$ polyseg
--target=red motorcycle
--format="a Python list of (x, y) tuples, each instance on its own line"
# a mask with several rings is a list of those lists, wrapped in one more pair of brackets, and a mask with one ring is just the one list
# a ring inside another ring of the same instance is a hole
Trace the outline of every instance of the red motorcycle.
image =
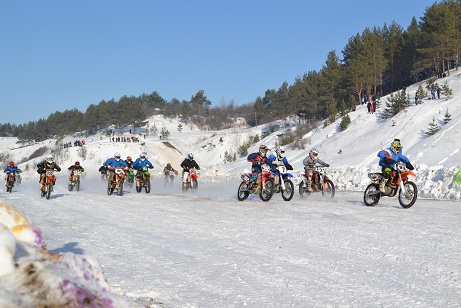
[(196, 191), (198, 187), (198, 176), (197, 172), (195, 168), (191, 168), (190, 167), (189, 172), (186, 182), (183, 182), (182, 185), (182, 189), (183, 191), (187, 191), (189, 189)]
[(241, 175), (241, 182), (238, 188), (238, 192), (237, 196), (239, 201), (246, 200), (250, 194), (259, 194), (260, 198), (264, 201), (268, 201), (272, 198), (274, 191), (274, 180), (271, 174), (271, 168), (267, 165), (263, 165), (262, 170), (261, 179), (262, 183), (260, 189), (256, 182), (257, 176), (250, 173), (245, 173)]
[(392, 176), (386, 183), (384, 192), (379, 191), (379, 186), (383, 178), (383, 173), (369, 173), (368, 176), (373, 182), (367, 186), (364, 195), (364, 201), (366, 206), (373, 206), (377, 204), (382, 196), (394, 197), (398, 193), (399, 203), (404, 208), (410, 208), (416, 202), (417, 196), (417, 188), (416, 184), (408, 179), (409, 176), (417, 177), (415, 173), (407, 169), (404, 163), (400, 162), (396, 162), (396, 170), (393, 170)]

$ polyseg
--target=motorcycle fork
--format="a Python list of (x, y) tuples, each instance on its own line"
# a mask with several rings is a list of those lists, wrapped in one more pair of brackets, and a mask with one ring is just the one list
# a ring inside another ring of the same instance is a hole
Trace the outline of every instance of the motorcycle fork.
[(399, 171), (398, 175), (399, 179), (399, 184), (401, 192), (404, 195), (406, 195), (406, 192), (403, 180), (402, 179), (401, 173)]

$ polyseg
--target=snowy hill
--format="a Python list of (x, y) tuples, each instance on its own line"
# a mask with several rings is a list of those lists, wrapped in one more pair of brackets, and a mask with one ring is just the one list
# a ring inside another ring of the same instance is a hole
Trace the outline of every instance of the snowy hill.
[[(199, 131), (195, 126), (183, 125), (182, 132), (178, 130), (179, 121), (156, 116), (149, 119), (149, 126), (133, 133), (140, 142), (113, 142), (109, 137), (96, 135), (85, 139), (85, 146), (70, 146), (55, 152), (56, 160), (64, 168), (79, 160), (87, 171), (79, 191), (67, 191), (67, 170), (57, 174), (57, 181), (51, 199), (40, 198), (35, 164), (56, 147), (56, 139), (19, 148), (15, 138), (0, 138), (3, 157), (16, 161), (24, 171), (22, 183), (15, 186), (12, 193), (0, 192), (0, 307), (9, 307), (177, 307), (457, 307), (461, 305), (460, 283), (461, 279), (459, 234), (461, 230), (460, 188), (451, 184), (460, 159), (461, 75), (455, 70), (447, 80), (455, 96), (451, 99), (427, 100), (386, 121), (380, 119), (380, 109), (374, 114), (368, 114), (365, 105), (350, 113), (351, 123), (345, 132), (338, 129), (340, 120), (326, 127), (319, 127), (304, 137), (311, 142), (304, 150), (295, 150), (288, 146), (287, 156), (297, 172), (302, 172), (302, 161), (311, 147), (318, 147), (321, 158), (331, 164), (329, 170), (337, 189), (334, 199), (325, 199), (319, 194), (303, 199), (297, 195), (287, 203), (277, 194), (268, 202), (262, 202), (256, 195), (243, 202), (237, 201), (238, 175), (250, 166), (243, 157), (232, 163), (222, 164), (224, 152), (232, 153), (251, 136), (265, 131), (267, 126), (243, 127), (221, 131)], [(364, 207), (363, 190), (369, 182), (367, 172), (379, 170), (376, 154), (382, 147), (387, 147), (394, 138), (400, 138), (407, 156), (416, 168), (419, 198), (412, 208), (403, 211), (395, 198), (385, 198), (375, 207)], [(136, 157), (144, 150), (155, 166), (151, 194), (137, 193), (127, 185), (122, 196), (106, 195), (106, 181), (99, 178), (98, 167), (116, 152)], [(202, 167), (197, 193), (182, 192), (178, 180), (171, 186), (164, 186), (160, 170), (168, 161), (177, 168), (187, 152), (192, 152)], [(434, 116), (442, 129), (430, 138), (424, 134)], [(170, 136), (164, 141), (148, 130), (153, 126), (168, 129)], [(261, 142), (273, 148), (279, 131), (265, 137)], [(84, 138), (75, 135), (60, 141), (67, 144)], [(448, 108), (452, 120), (445, 125), (441, 123)], [(413, 85), (406, 90), (413, 97), (418, 85)], [(127, 137), (131, 136), (128, 128), (118, 134)], [(41, 154), (32, 159), (28, 158), (39, 149)], [(251, 146), (249, 151), (256, 151), (260, 143)]]

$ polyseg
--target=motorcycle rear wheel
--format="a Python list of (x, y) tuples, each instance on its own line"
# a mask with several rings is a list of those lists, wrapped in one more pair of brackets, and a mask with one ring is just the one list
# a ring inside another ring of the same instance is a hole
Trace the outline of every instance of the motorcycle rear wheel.
[(294, 192), (294, 185), (292, 181), (290, 180), (286, 180), (284, 181), (285, 187), (285, 189), (281, 191), (282, 197), (285, 201), (289, 201), (293, 198)]
[(409, 208), (414, 205), (417, 199), (417, 188), (416, 184), (410, 181), (408, 181), (404, 184), (405, 190), (405, 194), (402, 193), (402, 190), (399, 190), (399, 201), (400, 205), (404, 208)]
[(379, 202), (381, 195), (381, 194), (379, 190), (379, 186), (375, 184), (369, 184), (366, 189), (364, 193), (364, 202), (366, 206), (375, 206)]
[(332, 181), (330, 180), (325, 180), (323, 185), (322, 188), (322, 195), (325, 196), (330, 196), (330, 198), (333, 198), (335, 194), (335, 187)]
[(114, 188), (110, 182), (108, 182), (107, 193), (108, 195), (112, 195), (113, 191), (114, 193)]
[(243, 201), (247, 199), (249, 195), (248, 186), (245, 182), (241, 182), (238, 188), (238, 192), (237, 195), (239, 201)]

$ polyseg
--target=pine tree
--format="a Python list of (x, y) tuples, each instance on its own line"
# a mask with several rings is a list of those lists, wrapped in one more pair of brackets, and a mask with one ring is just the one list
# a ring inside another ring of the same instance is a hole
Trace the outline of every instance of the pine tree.
[(340, 123), (340, 127), (341, 131), (342, 131), (346, 130), (348, 126), (351, 122), (351, 120), (348, 114), (345, 114), (342, 119)]
[(427, 132), (425, 133), (430, 136), (431, 136), (437, 133), (441, 128), (436, 122), (435, 118), (434, 116), (432, 122), (429, 123), (429, 128)]
[(451, 113), (450, 115), (447, 108), (445, 115), (444, 116), (444, 124), (447, 124), (450, 120), (451, 122)]
[(444, 85), (442, 87), (441, 94), (447, 97), (447, 98), (451, 98), (453, 97), (453, 93), (451, 89), (449, 88), (447, 80), (445, 80)]

